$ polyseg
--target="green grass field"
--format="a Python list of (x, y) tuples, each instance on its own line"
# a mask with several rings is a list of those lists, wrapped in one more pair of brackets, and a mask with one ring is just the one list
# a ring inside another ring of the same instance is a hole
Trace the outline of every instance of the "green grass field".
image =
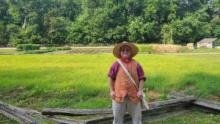
[[(22, 107), (27, 107), (37, 109), (41, 109), (45, 107), (90, 108), (94, 108), (111, 107), (111, 100), (109, 97), (109, 93), (107, 79), (107, 73), (111, 65), (116, 59), (110, 54), (75, 54), (45, 55), (36, 55), (6, 55), (0, 56), (0, 96), (3, 101)], [(171, 54), (162, 55), (158, 54), (139, 54), (135, 59), (139, 61), (143, 66), (148, 79), (145, 83), (145, 87), (148, 88), (148, 98), (150, 101), (166, 99), (167, 94), (172, 90), (184, 91), (184, 92), (205, 98), (208, 98), (220, 101), (220, 54), (175, 55)]]

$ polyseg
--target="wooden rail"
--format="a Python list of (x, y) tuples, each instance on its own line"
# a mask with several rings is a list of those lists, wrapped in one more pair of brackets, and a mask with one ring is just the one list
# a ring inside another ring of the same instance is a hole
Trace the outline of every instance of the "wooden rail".
[(2, 102), (0, 102), (0, 113), (1, 113), (7, 117), (11, 118), (11, 119), (15, 120), (20, 123), (25, 124), (35, 124), (37, 123), (32, 117), (27, 114), (27, 111), (24, 110), (17, 107), (11, 106), (13, 105), (6, 104)]
[[(192, 101), (192, 106), (193, 106), (200, 109), (201, 110), (208, 112), (210, 112), (219, 113), (220, 115), (220, 103), (215, 102), (215, 101), (208, 100), (197, 98), (196, 99), (193, 103)], [(173, 98), (180, 98), (189, 97), (184, 94), (175, 92), (173, 92), (169, 94), (171, 95), (170, 96)], [(193, 97), (192, 95), (191, 97)]]
[(47, 108), (42, 110), (42, 115), (71, 115), (75, 116), (86, 115), (90, 115), (103, 114), (107, 114), (112, 113), (112, 110), (110, 109), (69, 109), (53, 108)]
[[(172, 116), (183, 111), (184, 110), (190, 107), (189, 105), (194, 101), (195, 101), (195, 98), (191, 97), (185, 97), (187, 98), (170, 99), (170, 100), (155, 102), (150, 103), (150, 109), (148, 110), (142, 110), (143, 116), (143, 121), (149, 120), (156, 119), (163, 117)], [(99, 124), (106, 123), (112, 123), (113, 118), (111, 109), (58, 109), (46, 108), (48, 109), (44, 109), (42, 112), (43, 115), (70, 115), (74, 116), (79, 115), (84, 116), (82, 115), (87, 115), (102, 114), (97, 117), (92, 119), (82, 120), (77, 121), (79, 122), (72, 122), (72, 124), (96, 124), (101, 123)], [(68, 120), (63, 120), (54, 116), (53, 116), (50, 118), (57, 120), (61, 123), (65, 123), (67, 124), (71, 122)], [(129, 123), (131, 119), (131, 118), (127, 113), (125, 116), (125, 123)]]
[[(104, 109), (71, 109), (51, 108), (47, 108), (43, 109), (41, 113), (37, 111), (33, 110), (29, 110), (21, 108), (16, 107), (2, 102), (0, 102), (0, 113), (12, 119), (13, 119), (22, 124), (39, 124), (44, 123), (44, 120), (49, 120), (54, 123), (71, 124), (101, 124), (105, 123), (108, 124), (112, 123), (113, 118), (112, 111), (112, 110), (108, 108)], [(194, 97), (195, 96), (187, 96), (183, 94), (179, 93), (175, 93), (173, 92), (169, 94), (171, 99), (164, 101), (160, 101), (149, 103), (150, 109), (147, 110), (145, 109), (142, 110), (142, 117), (143, 121), (150, 121), (159, 120), (159, 119), (177, 115), (185, 112), (188, 111), (193, 107), (198, 107), (199, 109), (206, 110), (214, 111), (215, 112), (220, 113), (220, 104), (218, 103), (206, 100), (199, 99)], [(79, 120), (70, 118), (74, 116), (82, 116), (80, 117), (94, 116), (94, 118), (89, 118), (91, 119), (86, 118), (82, 120)], [(126, 124), (131, 122), (131, 118), (127, 112), (124, 119)], [(33, 117), (33, 115), (38, 116), (38, 118)]]

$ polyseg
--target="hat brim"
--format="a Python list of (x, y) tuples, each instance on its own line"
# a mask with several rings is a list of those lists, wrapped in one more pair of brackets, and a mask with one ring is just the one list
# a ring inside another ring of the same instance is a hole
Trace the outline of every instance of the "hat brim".
[(127, 46), (131, 48), (131, 57), (134, 57), (138, 52), (139, 51), (137, 46), (132, 43), (131, 43), (125, 42), (127, 43), (120, 43), (115, 46), (113, 50), (113, 55), (118, 58), (120, 58), (120, 48), (124, 46)]

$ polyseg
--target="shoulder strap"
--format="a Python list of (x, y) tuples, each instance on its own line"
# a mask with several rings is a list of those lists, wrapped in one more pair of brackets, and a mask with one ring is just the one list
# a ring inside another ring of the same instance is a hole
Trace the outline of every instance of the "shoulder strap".
[(137, 90), (138, 90), (136, 83), (126, 68), (120, 59), (117, 59), (118, 62), (122, 68), (125, 72), (126, 74), (134, 85)]
[[(131, 76), (127, 69), (126, 69), (124, 65), (121, 61), (120, 59), (117, 59), (118, 62), (121, 67), (122, 67), (126, 74), (132, 82), (136, 89), (138, 90), (137, 86), (134, 80)], [(143, 97), (141, 100), (141, 104), (143, 108), (144, 106), (144, 108), (149, 109), (149, 106), (146, 100), (145, 101), (145, 94), (143, 94), (144, 99)]]

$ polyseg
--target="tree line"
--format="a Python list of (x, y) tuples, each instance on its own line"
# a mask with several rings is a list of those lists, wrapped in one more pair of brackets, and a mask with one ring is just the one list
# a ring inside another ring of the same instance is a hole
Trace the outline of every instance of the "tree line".
[(5, 46), (9, 45), (14, 46), (18, 44), (56, 44), (60, 45), (67, 44), (94, 44), (92, 43), (109, 44), (116, 43), (125, 40), (140, 43), (167, 43), (184, 44), (190, 42), (196, 42), (201, 39), (207, 37), (215, 37), (220, 38), (220, 0), (0, 0), (0, 46)]

